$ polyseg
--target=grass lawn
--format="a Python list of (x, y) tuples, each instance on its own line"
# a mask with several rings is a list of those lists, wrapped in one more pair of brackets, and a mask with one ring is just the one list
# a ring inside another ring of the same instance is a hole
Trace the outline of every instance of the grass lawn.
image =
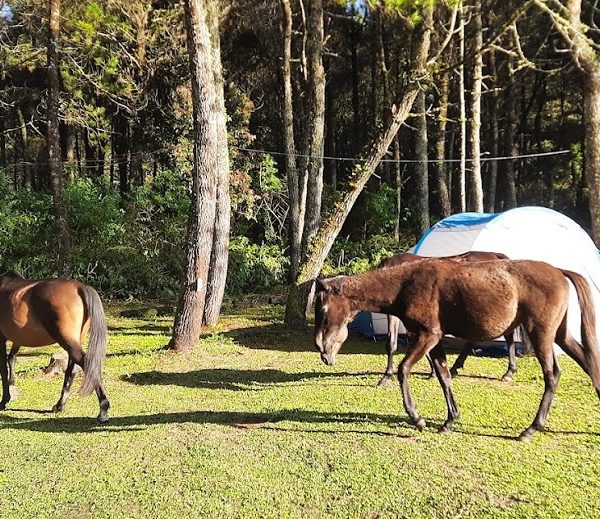
[(22, 395), (1, 415), (0, 518), (34, 518), (329, 517), (597, 517), (600, 512), (600, 406), (587, 376), (571, 360), (561, 356), (563, 373), (545, 433), (536, 434), (531, 445), (513, 440), (532, 420), (540, 400), (543, 382), (536, 359), (522, 357), (514, 383), (503, 383), (496, 379), (505, 372), (506, 359), (468, 358), (463, 375), (453, 383), (462, 415), (452, 434), (438, 435), (435, 431), (445, 418), (445, 404), (438, 382), (424, 379), (425, 363), (418, 365), (411, 382), (417, 407), (429, 424), (423, 434), (407, 423), (396, 385), (389, 389), (375, 387), (385, 363), (382, 345), (354, 339), (345, 345), (333, 369), (321, 363), (309, 335), (285, 332), (281, 327), (281, 307), (257, 306), (247, 309), (227, 309), (222, 323), (188, 355), (177, 355), (161, 350), (169, 335), (170, 318), (141, 320), (118, 317), (118, 308), (109, 308), (110, 339), (105, 371), (107, 391), (112, 405), (110, 422), (96, 425), (97, 403), (95, 397), (80, 398), (74, 391), (65, 412), (57, 417), (47, 412), (58, 398), (63, 378), (44, 380), (39, 374), (53, 349), (24, 349), (17, 363), (17, 384)]

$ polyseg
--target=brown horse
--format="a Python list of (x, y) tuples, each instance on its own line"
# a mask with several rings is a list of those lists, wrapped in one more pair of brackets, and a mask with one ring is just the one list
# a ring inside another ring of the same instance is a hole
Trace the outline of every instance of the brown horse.
[[(100, 412), (97, 418), (101, 423), (108, 420), (109, 403), (102, 384), (102, 365), (105, 354), (107, 334), (107, 327), (102, 303), (97, 293), (93, 288), (73, 280), (60, 279), (38, 280), (27, 280), (14, 273), (0, 275), (0, 370), (3, 394), (0, 403), (0, 410), (4, 410), (10, 399), (10, 388), (14, 383), (14, 367), (20, 346), (39, 347), (57, 343), (67, 351), (69, 358), (60, 398), (53, 408), (54, 413), (64, 409), (74, 377), (73, 369), (76, 363), (84, 370), (84, 378), (80, 391), (83, 396), (96, 391), (99, 400)], [(89, 330), (90, 337), (87, 355), (82, 351), (82, 343)], [(6, 340), (12, 341), (12, 348), (8, 359), (6, 353)]]
[[(535, 431), (543, 429), (561, 372), (552, 346), (555, 341), (589, 375), (600, 399), (600, 349), (597, 341), (593, 297), (586, 279), (577, 273), (558, 269), (542, 262), (501, 260), (476, 263), (457, 263), (441, 259), (430, 259), (387, 269), (370, 271), (365, 274), (317, 281), (317, 297), (315, 311), (315, 345), (324, 363), (331, 366), (348, 333), (347, 324), (361, 310), (391, 314), (400, 318), (414, 339), (398, 370), (405, 411), (420, 431), (425, 427), (425, 422), (416, 411), (409, 388), (408, 379), (412, 366), (429, 352), (448, 407), (448, 416), (440, 431), (447, 432), (460, 414), (451, 389), (451, 380), (444, 349), (440, 341), (444, 334), (451, 334), (470, 341), (490, 340), (513, 330), (520, 324), (524, 327), (543, 371), (545, 390), (534, 422), (518, 436), (521, 441), (528, 441)], [(567, 322), (569, 287), (566, 278), (573, 282), (581, 309), (582, 346), (568, 333)]]
[[(388, 335), (386, 343), (387, 363), (386, 371), (378, 383), (378, 386), (386, 386), (393, 377), (393, 366), (394, 356), (397, 350), (397, 341), (401, 320), (392, 315), (388, 315)], [(481, 251), (469, 251), (459, 255), (449, 256), (442, 258), (461, 263), (465, 262), (488, 261), (499, 259), (509, 259), (505, 254)], [(508, 345), (508, 369), (500, 380), (509, 381), (517, 371), (516, 358), (516, 350), (513, 332), (507, 332), (505, 337)], [(411, 262), (421, 261), (428, 258), (410, 253), (402, 252), (383, 260), (377, 268), (389, 268)], [(473, 350), (474, 343), (467, 341), (450, 370), (451, 376), (457, 376), (458, 370), (463, 368), (465, 360)], [(435, 377), (435, 371), (431, 358), (426, 355), (431, 367), (430, 378)]]

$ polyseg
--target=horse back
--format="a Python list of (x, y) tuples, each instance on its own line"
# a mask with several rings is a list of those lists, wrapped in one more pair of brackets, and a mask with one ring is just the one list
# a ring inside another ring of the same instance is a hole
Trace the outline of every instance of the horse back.
[(81, 283), (73, 280), (55, 279), (46, 280), (23, 280), (11, 283), (0, 289), (0, 332), (13, 343), (28, 346), (45, 346), (62, 340), (79, 342), (89, 327), (85, 306), (80, 294)]

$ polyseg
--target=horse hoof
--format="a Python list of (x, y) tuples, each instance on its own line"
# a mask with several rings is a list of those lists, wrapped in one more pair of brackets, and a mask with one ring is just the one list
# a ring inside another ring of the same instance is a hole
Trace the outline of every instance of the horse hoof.
[(6, 406), (8, 402), (0, 402), (0, 411), (2, 411), (6, 410)]
[(377, 385), (377, 387), (386, 387), (389, 385), (390, 381), (390, 377), (386, 375), (380, 379)]
[(506, 374), (502, 376), (501, 381), (506, 382), (513, 381), (513, 379), (512, 374), (508, 373), (506, 373)]
[(444, 425), (440, 427), (437, 432), (440, 434), (445, 434), (450, 432), (451, 430), (448, 426)]
[(455, 369), (451, 369), (450, 372), (450, 374), (452, 378), (456, 378), (458, 375), (458, 371)]
[(100, 423), (106, 423), (109, 419), (108, 413), (104, 412), (101, 412), (97, 417), (97, 421)]
[(20, 392), (16, 386), (12, 385), (9, 388), (9, 393), (12, 401), (16, 400), (20, 395)]
[(530, 443), (532, 439), (532, 433), (526, 432), (526, 431), (522, 433), (521, 433), (517, 439), (519, 442), (526, 443)]
[(63, 411), (64, 410), (64, 406), (58, 405), (60, 404), (55, 404), (52, 408), (52, 412), (55, 413), (59, 413)]
[(424, 419), (423, 418), (419, 418), (414, 424), (419, 431), (422, 432), (424, 429), (426, 425), (426, 423)]

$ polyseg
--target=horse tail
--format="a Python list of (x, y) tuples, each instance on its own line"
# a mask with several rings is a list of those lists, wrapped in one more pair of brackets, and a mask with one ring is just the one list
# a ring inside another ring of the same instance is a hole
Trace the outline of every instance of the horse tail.
[(561, 269), (562, 274), (569, 279), (574, 286), (576, 290), (581, 311), (581, 330), (582, 346), (590, 377), (597, 392), (600, 398), (600, 345), (599, 347), (596, 331), (596, 317), (594, 299), (589, 284), (585, 278), (579, 274), (571, 271)]
[(84, 367), (84, 378), (79, 392), (82, 395), (89, 395), (102, 384), (102, 366), (105, 356), (107, 337), (107, 327), (103, 304), (96, 290), (86, 285), (82, 285), (80, 294), (84, 302), (90, 323), (89, 340), (87, 352), (85, 356)]

